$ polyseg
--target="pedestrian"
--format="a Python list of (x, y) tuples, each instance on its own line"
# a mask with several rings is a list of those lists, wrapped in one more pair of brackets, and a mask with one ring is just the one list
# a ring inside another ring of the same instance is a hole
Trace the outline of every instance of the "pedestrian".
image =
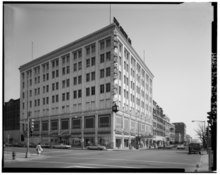
[(36, 148), (37, 154), (41, 154), (41, 153), (43, 150), (40, 143), (36, 146)]

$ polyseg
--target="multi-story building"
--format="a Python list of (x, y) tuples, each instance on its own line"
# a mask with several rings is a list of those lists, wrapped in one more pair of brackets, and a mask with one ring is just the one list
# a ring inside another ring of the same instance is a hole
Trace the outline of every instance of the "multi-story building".
[[(20, 94), (21, 98), (20, 102), (20, 106), (21, 123), (24, 123), (27, 118), (34, 119), (34, 131), (30, 141), (44, 143), (55, 144), (61, 142), (71, 144), (72, 146), (94, 144), (101, 144), (112, 148), (119, 147), (119, 148), (126, 147), (138, 136), (146, 137), (152, 134), (152, 122), (153, 102), (152, 97), (153, 79), (153, 75), (142, 59), (138, 55), (132, 46), (130, 39), (115, 18), (113, 23), (99, 30), (36, 59), (20, 67), (20, 81), (21, 87)], [(111, 107), (116, 104), (119, 110), (116, 114)], [(24, 124), (21, 124), (21, 133), (23, 130)]]
[(176, 140), (174, 140), (178, 143), (185, 143), (186, 141), (186, 127), (185, 123), (181, 122), (172, 123), (175, 125), (175, 130)]
[(154, 100), (153, 102), (153, 127), (154, 145), (158, 146), (162, 146), (164, 145), (166, 140), (165, 133), (165, 114), (164, 116), (163, 110)]
[(5, 103), (4, 102), (3, 113), (3, 125), (4, 139), (4, 143), (10, 143), (8, 144), (16, 143), (20, 142), (21, 135), (20, 134), (20, 123), (19, 125), (20, 119), (20, 99), (17, 99), (15, 100), (12, 99)]
[(171, 123), (170, 124), (170, 144), (176, 143), (175, 142), (175, 125)]

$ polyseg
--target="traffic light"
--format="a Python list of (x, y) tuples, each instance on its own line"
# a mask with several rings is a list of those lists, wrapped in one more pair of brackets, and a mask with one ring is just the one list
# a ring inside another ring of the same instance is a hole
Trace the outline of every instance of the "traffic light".
[(207, 115), (208, 121), (207, 120), (208, 124), (212, 125), (212, 112), (207, 112), (208, 116)]
[(30, 136), (34, 135), (33, 134), (34, 128), (34, 119), (31, 119), (30, 122)]
[(115, 113), (119, 111), (118, 107), (115, 103), (112, 107), (112, 111), (115, 112)]
[(34, 119), (31, 119), (30, 125), (32, 132), (34, 128)]

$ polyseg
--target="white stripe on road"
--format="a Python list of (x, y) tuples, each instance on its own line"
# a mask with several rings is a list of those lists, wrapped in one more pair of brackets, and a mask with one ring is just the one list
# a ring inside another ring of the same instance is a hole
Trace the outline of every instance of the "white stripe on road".
[[(64, 167), (66, 168), (70, 168), (78, 166), (89, 165), (85, 167), (89, 168), (87, 167), (89, 166), (96, 166), (94, 167), (93, 168), (102, 166), (106, 167), (110, 167), (115, 168), (115, 167), (120, 168), (138, 168), (136, 167), (124, 166), (112, 165), (98, 164), (94, 164), (76, 163), (73, 164), (73, 163), (66, 162), (62, 162), (52, 161), (51, 162), (47, 161), (46, 163), (50, 163), (55, 164), (53, 163), (62, 164), (70, 164), (72, 165), (66, 166)], [(42, 163), (42, 161), (33, 160), (33, 161), (30, 162), (37, 162)], [(89, 167), (91, 168), (93, 167)]]

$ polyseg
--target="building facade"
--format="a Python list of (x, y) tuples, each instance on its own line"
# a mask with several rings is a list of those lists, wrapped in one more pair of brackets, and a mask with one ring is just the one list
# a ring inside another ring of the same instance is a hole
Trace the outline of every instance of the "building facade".
[(165, 116), (163, 112), (163, 110), (154, 100), (153, 102), (153, 132), (154, 140), (153, 138), (154, 144), (153, 142), (154, 147), (163, 146), (164, 146), (165, 142), (166, 142), (165, 131)]
[(185, 143), (186, 141), (186, 127), (185, 123), (181, 122), (176, 122), (178, 123), (173, 123), (175, 126), (175, 136), (176, 134), (175, 139), (176, 137), (175, 142), (178, 143)]
[[(114, 148), (125, 148), (138, 136), (146, 137), (152, 134), (152, 130), (153, 94), (152, 90), (153, 86), (153, 75), (146, 65), (138, 55), (132, 46), (131, 40), (115, 18), (113, 23), (97, 31), (34, 60), (25, 64), (20, 67), (20, 97), (21, 132), (23, 133), (27, 119), (34, 119), (34, 131), (30, 142), (38, 142), (50, 144), (65, 143), (74, 146), (86, 146), (92, 144), (99, 144)], [(112, 112), (112, 106), (116, 104), (118, 106), (119, 112)], [(143, 139), (143, 145), (146, 145), (147, 140)]]
[(20, 99), (18, 99), (14, 100), (12, 99), (5, 103), (4, 102), (3, 111), (3, 125), (4, 139), (4, 143), (11, 144), (17, 143), (20, 142), (21, 135), (20, 134), (20, 123), (19, 125), (20, 119)]

